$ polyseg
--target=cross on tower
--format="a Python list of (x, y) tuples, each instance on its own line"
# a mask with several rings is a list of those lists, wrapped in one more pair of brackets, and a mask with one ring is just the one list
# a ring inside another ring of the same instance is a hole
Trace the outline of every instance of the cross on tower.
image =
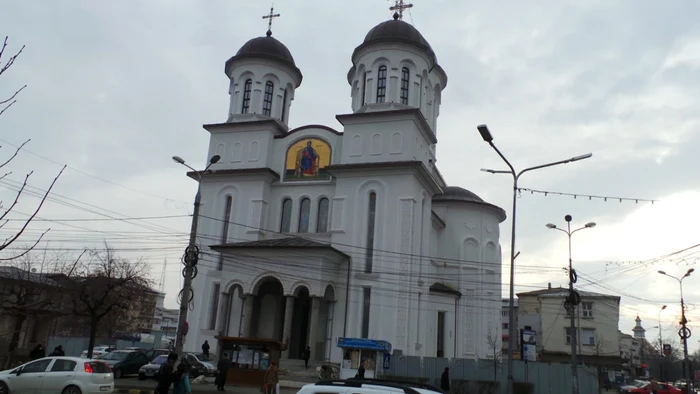
[(405, 9), (409, 9), (413, 7), (413, 4), (409, 3), (404, 3), (404, 0), (396, 0), (394, 6), (390, 7), (390, 10), (395, 12), (398, 13), (398, 20), (402, 20), (403, 16), (403, 12)]
[(276, 14), (274, 12), (274, 7), (271, 7), (270, 12), (269, 14), (262, 17), (262, 19), (269, 19), (268, 24), (268, 28), (267, 35), (271, 37), (271, 26), (274, 18), (279, 17), (280, 17), (280, 13)]

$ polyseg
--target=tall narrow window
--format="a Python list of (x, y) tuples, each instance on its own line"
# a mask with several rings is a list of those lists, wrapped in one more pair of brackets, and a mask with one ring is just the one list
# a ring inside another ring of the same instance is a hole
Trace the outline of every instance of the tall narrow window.
[(309, 229), (310, 207), (310, 199), (304, 198), (301, 202), (300, 207), (299, 216), (298, 233), (308, 233)]
[(369, 195), (367, 227), (366, 244), (365, 269), (365, 273), (372, 273), (373, 265), (374, 239), (375, 235), (376, 207), (376, 193), (372, 191)]
[(282, 203), (281, 218), (280, 232), (285, 233), (290, 232), (291, 226), (292, 203), (292, 199), (286, 198), (288, 199), (284, 199)]
[(317, 222), (316, 233), (324, 233), (328, 232), (328, 222), (329, 204), (329, 200), (326, 198), (322, 198), (319, 202)]
[(208, 329), (213, 330), (216, 328), (217, 315), (219, 302), (220, 290), (220, 283), (215, 283), (213, 289), (211, 306), (210, 315), (210, 319)]
[(248, 113), (249, 109), (251, 95), (252, 85), (252, 81), (253, 80), (249, 79), (245, 81), (243, 96), (241, 113), (244, 114)]
[(380, 66), (378, 70), (377, 85), (377, 98), (376, 102), (381, 103), (385, 102), (386, 90), (387, 68), (386, 66)]
[(436, 343), (437, 352), (436, 357), (440, 358), (445, 357), (445, 311), (438, 311), (437, 320), (437, 345)]
[(274, 85), (272, 82), (268, 81), (266, 84), (265, 89), (263, 105), (263, 115), (267, 116), (271, 116), (272, 102), (273, 101)]
[(365, 105), (366, 89), (367, 74), (365, 71), (363, 74), (362, 88), (361, 105), (363, 106)]
[(410, 74), (408, 68), (402, 68), (401, 87), (401, 97), (400, 95), (401, 104), (408, 105), (409, 99), (409, 92)]
[(371, 308), (371, 287), (363, 287), (363, 306), (362, 317), (361, 338), (369, 338), (369, 324)]
[(287, 103), (287, 91), (286, 88), (283, 95), (283, 99), (281, 111), (281, 115), (280, 120), (283, 122), (285, 122), (286, 109)]
[[(222, 230), (221, 239), (221, 244), (226, 244), (228, 239), (228, 235), (232, 205), (232, 197), (227, 195), (225, 202), (225, 208), (224, 213)], [(224, 258), (223, 254), (219, 253), (218, 269), (220, 272), (223, 268), (224, 262)]]

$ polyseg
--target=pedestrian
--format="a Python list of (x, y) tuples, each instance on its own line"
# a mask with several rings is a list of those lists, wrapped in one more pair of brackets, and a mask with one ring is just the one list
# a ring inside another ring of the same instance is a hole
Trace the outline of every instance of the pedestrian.
[(308, 362), (310, 358), (310, 355), (311, 351), (310, 346), (307, 346), (305, 350), (302, 351), (301, 357), (304, 361), (305, 365), (305, 368), (308, 368)]
[(440, 388), (444, 391), (442, 392), (448, 393), (450, 390), (450, 386), (449, 369), (447, 366), (441, 376), (441, 381)]
[(205, 340), (205, 341), (201, 348), (202, 350), (203, 356), (206, 362), (207, 361), (209, 360), (209, 355), (210, 345), (209, 345), (207, 340)]
[(218, 361), (217, 366), (218, 373), (215, 379), (215, 383), (218, 391), (225, 391), (224, 387), (226, 383), (228, 371), (231, 367), (231, 363), (228, 359), (228, 355), (224, 353), (221, 359)]
[(184, 363), (180, 363), (177, 368), (176, 372), (173, 379), (173, 394), (192, 394), (191, 387), (189, 377), (188, 368)]
[(261, 391), (264, 394), (279, 394), (279, 383), (278, 370), (276, 364), (271, 361), (265, 373), (263, 383), (263, 387)]
[(174, 365), (178, 358), (177, 353), (169, 353), (166, 363), (162, 364), (159, 370), (158, 375), (158, 382), (157, 386), (155, 390), (156, 394), (167, 394), (175, 376), (174, 371)]
[(65, 353), (63, 349), (62, 345), (57, 345), (54, 350), (49, 356), (50, 357), (65, 357)]
[(650, 377), (649, 390), (650, 388), (651, 394), (657, 394), (658, 392), (658, 383), (654, 377)]
[(35, 348), (30, 352), (30, 356), (31, 360), (35, 360), (37, 359), (44, 358), (46, 353), (45, 349), (41, 343), (40, 343), (35, 346)]
[(356, 374), (355, 378), (364, 379), (365, 377), (365, 369), (364, 364), (365, 364), (364, 360), (362, 360)]

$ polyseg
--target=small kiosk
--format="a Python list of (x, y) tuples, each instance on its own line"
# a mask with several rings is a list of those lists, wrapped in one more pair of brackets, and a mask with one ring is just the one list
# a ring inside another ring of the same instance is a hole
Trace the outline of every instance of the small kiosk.
[(360, 363), (364, 361), (365, 374), (365, 378), (378, 378), (383, 370), (389, 368), (390, 358), (392, 350), (392, 345), (387, 341), (357, 338), (347, 338), (339, 337), (337, 340), (337, 346), (343, 350), (343, 359), (340, 368), (339, 379), (349, 379), (355, 377), (359, 368)]
[(282, 343), (275, 340), (252, 338), (230, 337), (216, 337), (219, 341), (220, 357), (226, 355), (232, 363), (231, 369), (227, 372), (226, 383), (239, 386), (262, 386), (264, 375), (270, 363), (275, 362), (279, 367), (279, 360), (281, 352), (287, 347)]

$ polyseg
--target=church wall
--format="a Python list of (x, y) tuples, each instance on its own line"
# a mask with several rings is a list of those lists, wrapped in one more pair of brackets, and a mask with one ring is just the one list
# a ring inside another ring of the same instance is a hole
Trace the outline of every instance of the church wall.
[(209, 159), (217, 154), (221, 156), (221, 160), (210, 168), (216, 170), (254, 168), (266, 168), (268, 162), (271, 158), (271, 146), (274, 140), (272, 132), (264, 126), (257, 127), (252, 131), (230, 132), (212, 133), (210, 138), (209, 151), (206, 159), (208, 164)]
[[(270, 116), (281, 120), (284, 124), (288, 124), (291, 103), (294, 98), (295, 87), (300, 83), (293, 75), (292, 71), (276, 62), (262, 59), (244, 59), (236, 62), (235, 66), (227, 70), (227, 74), (231, 80), (229, 89), (230, 101), (228, 118), (230, 122), (244, 121), (249, 120), (247, 115), (242, 115), (243, 96), (246, 80), (251, 79), (252, 85), (251, 98), (247, 114), (263, 114), (263, 98), (267, 81), (274, 83), (274, 93)], [(287, 92), (287, 102), (284, 101), (285, 91)], [(283, 105), (285, 116), (282, 120)]]
[(422, 356), (431, 357), (437, 357), (438, 326), (438, 312), (445, 312), (444, 343), (444, 357), (450, 358), (455, 357), (455, 342), (456, 335), (455, 328), (459, 329), (455, 324), (455, 298), (449, 296), (430, 294), (427, 297), (427, 306), (424, 319), (426, 326), (425, 341), (422, 350)]

